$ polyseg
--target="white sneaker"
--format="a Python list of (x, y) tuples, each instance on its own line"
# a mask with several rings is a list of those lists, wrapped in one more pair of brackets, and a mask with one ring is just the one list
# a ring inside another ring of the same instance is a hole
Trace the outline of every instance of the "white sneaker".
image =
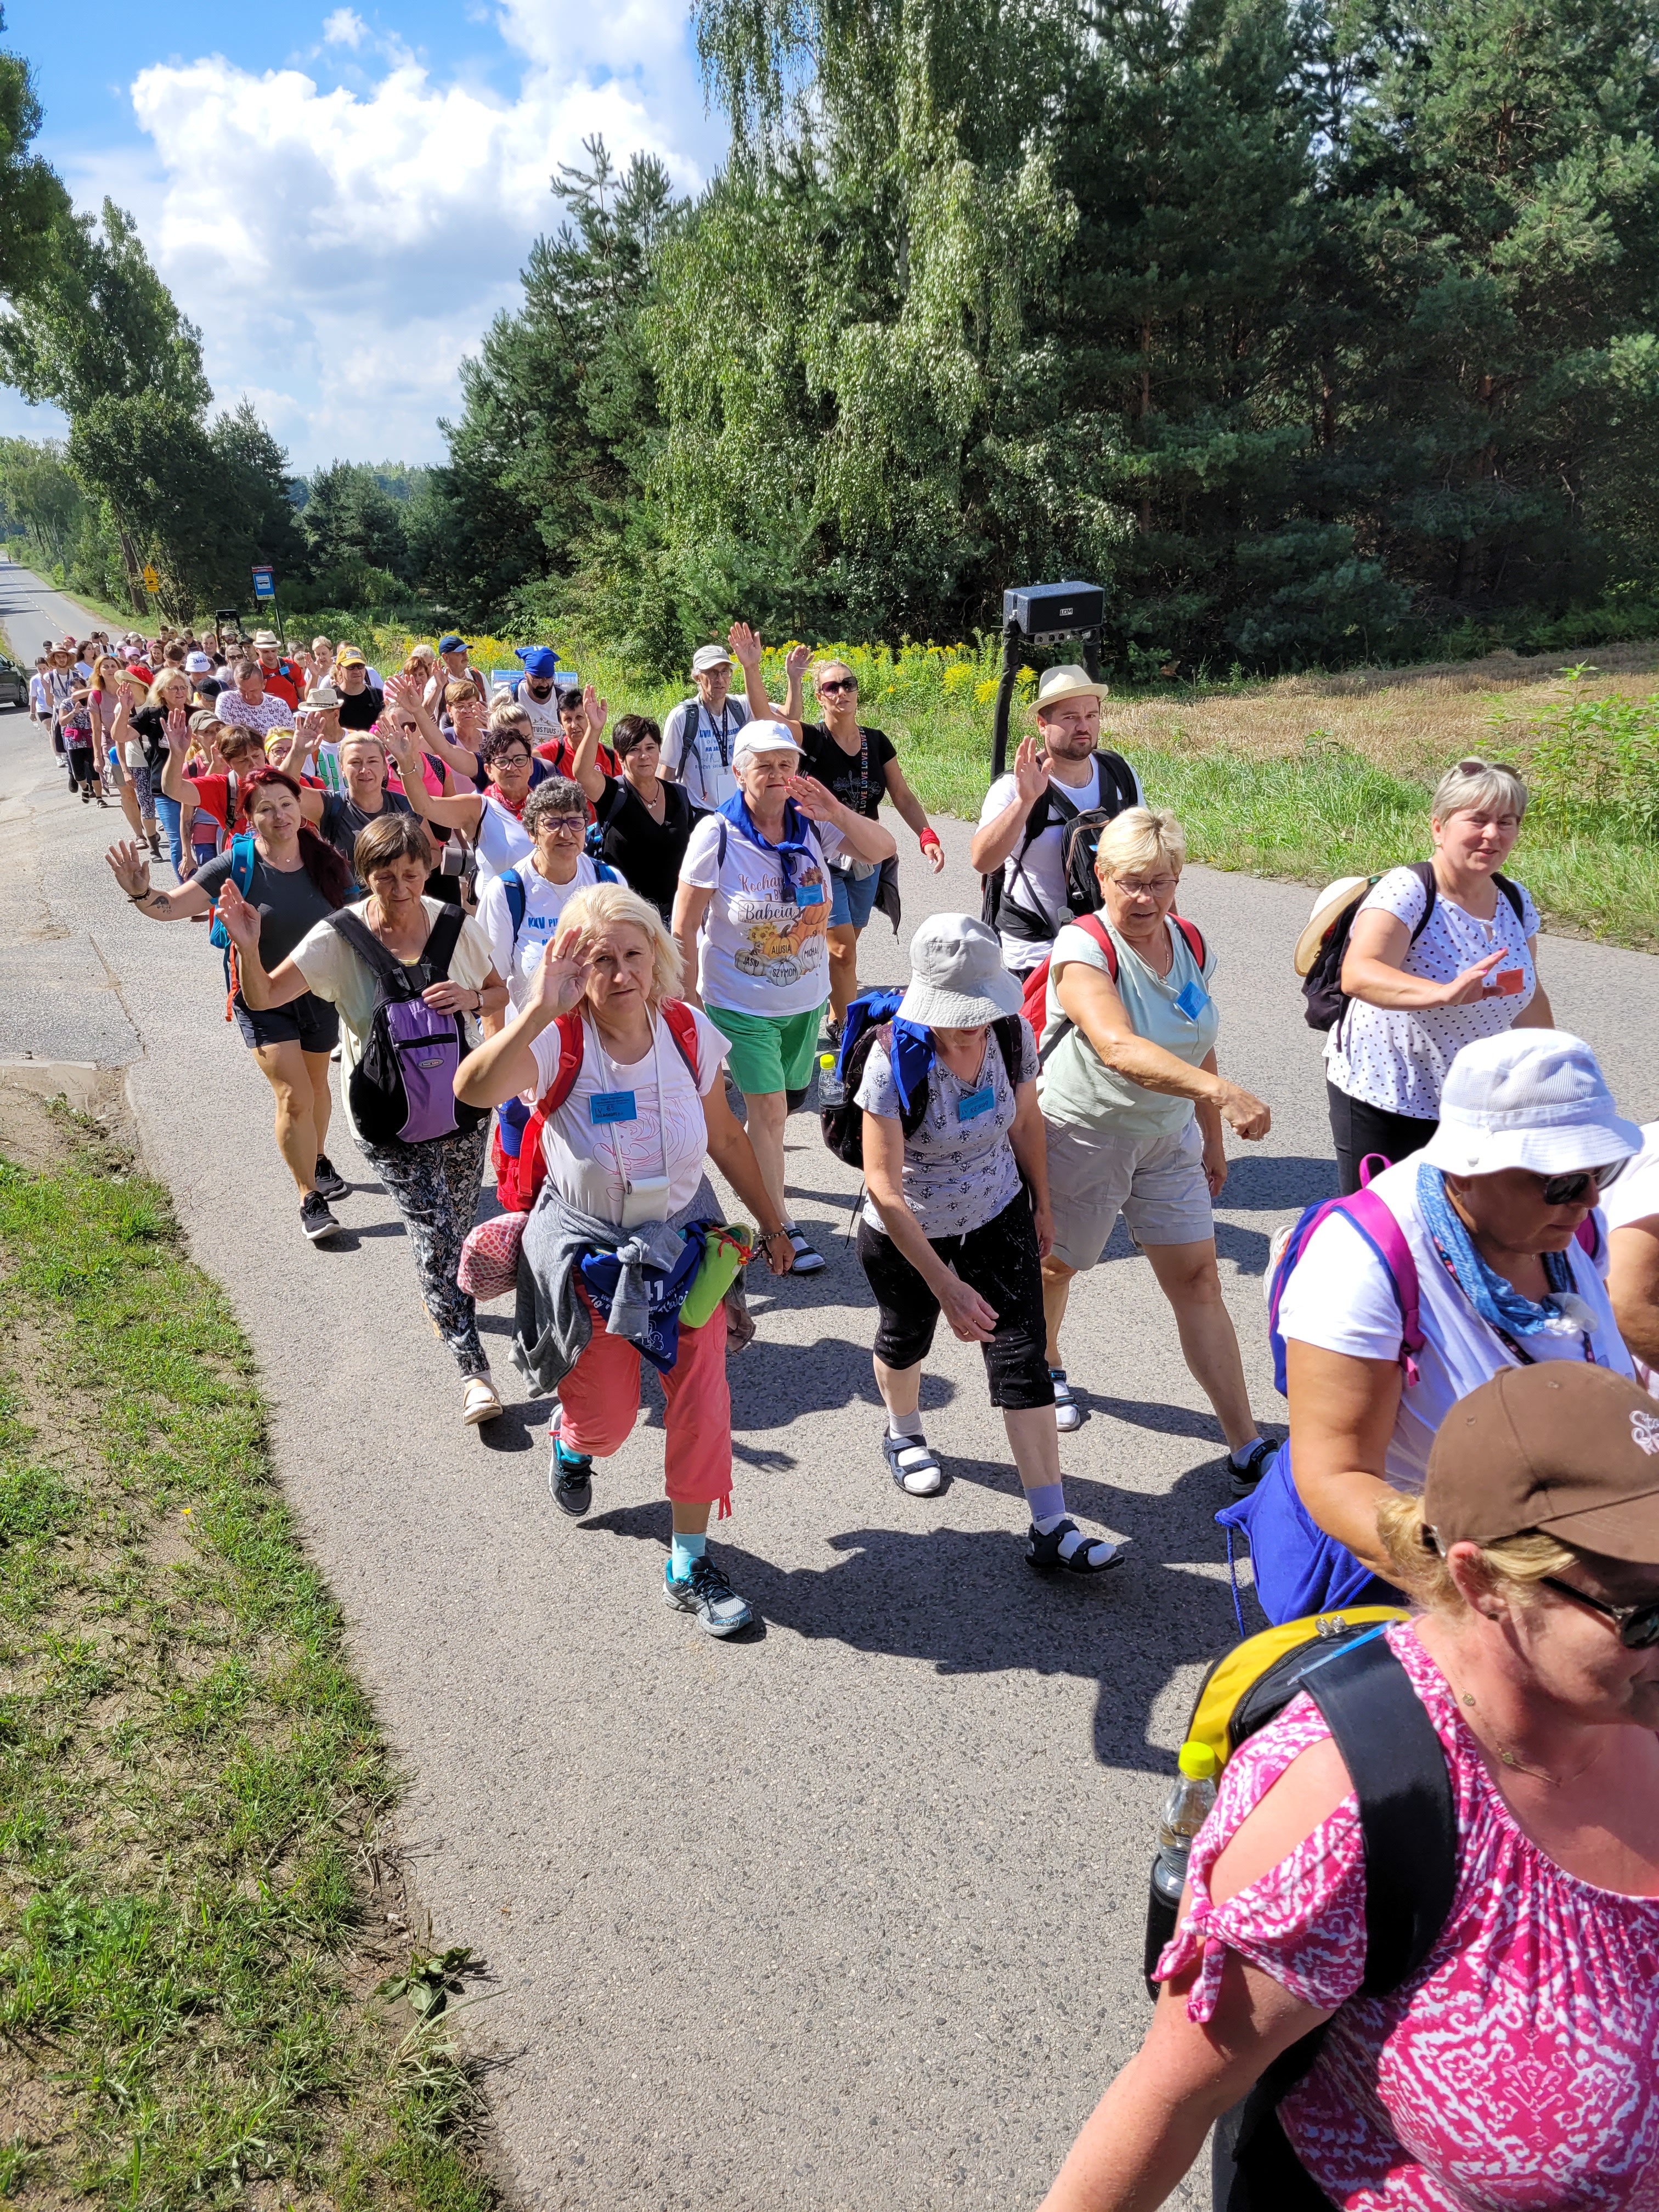
[(1063, 1433), (1073, 1432), (1081, 1426), (1084, 1417), (1083, 1410), (1074, 1400), (1067, 1384), (1065, 1370), (1050, 1369), (1050, 1376), (1054, 1386), (1056, 1428)]
[(477, 1425), (498, 1417), (504, 1409), (489, 1376), (474, 1376), (467, 1379), (464, 1386), (462, 1419), (465, 1425)]

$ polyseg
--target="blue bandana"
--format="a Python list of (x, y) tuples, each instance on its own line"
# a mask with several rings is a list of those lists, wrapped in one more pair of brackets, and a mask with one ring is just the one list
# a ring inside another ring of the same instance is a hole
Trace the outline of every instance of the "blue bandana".
[(763, 850), (777, 854), (781, 860), (786, 891), (793, 895), (797, 882), (802, 879), (794, 868), (797, 857), (804, 863), (812, 863), (813, 856), (808, 839), (809, 824), (792, 799), (785, 801), (783, 835), (775, 844), (763, 836), (752, 819), (745, 795), (739, 790), (717, 810), (747, 839)]
[(1443, 1267), (1485, 1322), (1499, 1333), (1518, 1340), (1542, 1334), (1559, 1336), (1589, 1331), (1595, 1326), (1595, 1314), (1572, 1290), (1573, 1274), (1568, 1253), (1546, 1252), (1541, 1256), (1550, 1293), (1541, 1303), (1528, 1299), (1481, 1258), (1468, 1228), (1449, 1200), (1443, 1175), (1424, 1161), (1418, 1170), (1417, 1194), (1428, 1233)]

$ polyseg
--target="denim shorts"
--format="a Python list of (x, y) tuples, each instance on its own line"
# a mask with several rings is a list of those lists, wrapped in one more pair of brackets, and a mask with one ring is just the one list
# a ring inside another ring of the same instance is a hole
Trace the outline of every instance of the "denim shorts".
[(881, 872), (878, 866), (860, 878), (842, 868), (832, 866), (830, 872), (832, 889), (831, 910), (828, 926), (862, 929), (869, 922), (879, 886)]
[(339, 1019), (337, 1007), (307, 992), (281, 1008), (258, 1012), (247, 1006), (238, 992), (232, 1005), (237, 1027), (250, 1050), (295, 1041), (306, 1054), (331, 1054), (339, 1041)]

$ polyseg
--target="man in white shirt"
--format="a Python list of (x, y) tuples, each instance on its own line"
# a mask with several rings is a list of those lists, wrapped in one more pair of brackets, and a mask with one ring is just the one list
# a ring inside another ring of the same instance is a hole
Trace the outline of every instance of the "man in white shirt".
[(550, 647), (517, 647), (517, 656), (523, 665), (524, 675), (513, 687), (512, 697), (530, 720), (532, 732), (532, 748), (547, 743), (556, 743), (562, 735), (556, 681), (559, 655)]
[(711, 643), (696, 649), (690, 667), (698, 696), (672, 709), (664, 725), (659, 773), (667, 779), (682, 782), (692, 800), (707, 808), (717, 808), (733, 795), (738, 786), (731, 763), (738, 736), (750, 717), (749, 706), (741, 699), (729, 696), (733, 663), (726, 647)]
[(1138, 775), (1119, 754), (1099, 748), (1101, 704), (1108, 687), (1092, 681), (1081, 666), (1052, 668), (1041, 678), (1035, 706), (1037, 735), (1020, 744), (1012, 772), (999, 778), (988, 792), (970, 849), (971, 864), (982, 878), (998, 877), (995, 918), (1006, 967), (1017, 974), (1029, 973), (1050, 954), (1057, 930), (1074, 917), (1066, 895), (1062, 848), (1065, 828), (1074, 816), (1099, 809), (1112, 816), (1146, 801)]

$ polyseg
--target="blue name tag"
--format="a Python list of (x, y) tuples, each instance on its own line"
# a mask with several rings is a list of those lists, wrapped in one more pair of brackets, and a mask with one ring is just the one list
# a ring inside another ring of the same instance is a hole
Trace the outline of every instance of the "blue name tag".
[(637, 1118), (635, 1092), (630, 1090), (592, 1093), (589, 1101), (590, 1121), (596, 1125), (630, 1121)]
[(823, 902), (825, 895), (824, 886), (820, 883), (796, 884), (793, 889), (794, 901), (798, 908), (810, 907)]
[(993, 1085), (987, 1085), (960, 1097), (956, 1113), (959, 1122), (969, 1121), (994, 1109), (995, 1094)]
[(1173, 1001), (1176, 1007), (1189, 1020), (1196, 1022), (1210, 1002), (1207, 994), (1196, 981), (1189, 980)]

